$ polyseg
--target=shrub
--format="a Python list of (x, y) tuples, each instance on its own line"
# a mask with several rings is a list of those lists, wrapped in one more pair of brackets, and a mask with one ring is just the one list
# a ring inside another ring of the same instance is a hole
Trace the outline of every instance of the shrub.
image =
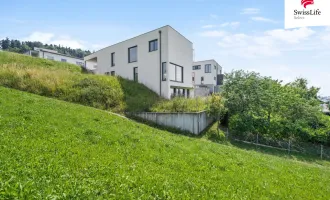
[(188, 99), (181, 97), (176, 97), (171, 100), (165, 100), (161, 101), (153, 106), (150, 111), (157, 112), (198, 112), (206, 110), (208, 102), (208, 98), (199, 98), (201, 97)]
[(212, 141), (217, 142), (222, 142), (226, 140), (226, 137), (224, 132), (220, 129), (219, 129), (217, 121), (216, 123), (215, 121), (212, 125), (207, 128), (204, 134), (206, 138)]

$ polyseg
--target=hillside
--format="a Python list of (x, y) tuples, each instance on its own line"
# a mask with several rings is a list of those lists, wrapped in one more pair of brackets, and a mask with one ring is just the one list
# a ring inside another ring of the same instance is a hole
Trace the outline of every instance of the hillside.
[(198, 138), (191, 138), (162, 131), (110, 114), (104, 111), (39, 96), (6, 88), (0, 87), (0, 199), (51, 199), (55, 198), (76, 199), (256, 199), (330, 199), (330, 166), (328, 162), (311, 163), (264, 154), (251, 150), (245, 150), (229, 145), (221, 145)]
[(102, 75), (97, 75), (83, 74), (78, 66), (70, 64), (31, 57), (19, 54), (6, 52), (0, 52), (0, 85), (40, 95), (76, 103), (84, 105), (116, 112), (133, 111), (146, 111), (161, 99), (158, 95), (143, 85), (129, 80), (118, 77), (113, 77)]

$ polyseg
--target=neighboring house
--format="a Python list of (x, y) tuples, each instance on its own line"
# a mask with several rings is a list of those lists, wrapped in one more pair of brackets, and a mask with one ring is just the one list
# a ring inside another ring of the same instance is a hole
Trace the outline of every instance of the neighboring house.
[(321, 104), (321, 108), (323, 113), (329, 115), (330, 115), (330, 111), (328, 105), (329, 104)]
[(193, 58), (193, 44), (186, 38), (170, 26), (168, 25), (154, 30), (124, 41), (102, 49), (84, 58), (86, 69), (95, 69), (95, 74), (100, 74), (117, 75), (143, 84), (161, 96), (168, 99), (177, 95), (189, 97), (193, 96), (193, 86), (191, 78)]
[(200, 93), (201, 94), (196, 94), (196, 96), (204, 96), (211, 93), (218, 92), (220, 91), (220, 86), (223, 85), (223, 79), (222, 68), (216, 61), (212, 59), (213, 60), (209, 60), (194, 62), (192, 68), (192, 81), (195, 87), (196, 91), (196, 93)]
[(65, 62), (78, 65), (80, 66), (84, 66), (84, 60), (79, 58), (74, 57), (58, 53), (57, 51), (53, 50), (46, 49), (40, 48), (36, 48), (35, 46), (34, 50), (31, 50), (24, 54), (29, 55), (35, 57), (43, 58), (45, 59), (57, 61), (61, 62)]

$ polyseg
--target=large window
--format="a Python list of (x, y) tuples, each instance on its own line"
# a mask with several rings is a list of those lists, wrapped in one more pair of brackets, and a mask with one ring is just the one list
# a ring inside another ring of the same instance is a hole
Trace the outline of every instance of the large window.
[(112, 67), (115, 66), (115, 53), (111, 53), (111, 65)]
[(170, 69), (171, 67), (170, 72), (171, 70), (170, 79), (171, 81), (182, 82), (183, 82), (183, 67), (177, 65), (172, 63), (170, 63)]
[(164, 62), (162, 64), (162, 81), (166, 81), (167, 79), (167, 65), (166, 64), (168, 63)]
[(115, 71), (111, 71), (111, 76), (115, 76)]
[(136, 62), (137, 62), (137, 46), (135, 46), (128, 49), (128, 61), (129, 63)]
[(155, 51), (158, 50), (158, 41), (156, 38), (155, 40), (149, 41), (149, 52)]
[(197, 66), (193, 66), (193, 70), (200, 70), (201, 69), (201, 65), (195, 65)]
[(205, 67), (205, 73), (211, 73), (211, 64), (206, 64)]
[(134, 81), (138, 82), (138, 67), (134, 67), (133, 70), (133, 77)]
[(84, 66), (84, 63), (82, 62), (76, 61), (76, 64), (82, 66)]
[(52, 56), (47, 56), (47, 59), (50, 60), (54, 60), (54, 57)]
[(67, 60), (62, 58), (61, 61), (62, 62), (67, 62)]

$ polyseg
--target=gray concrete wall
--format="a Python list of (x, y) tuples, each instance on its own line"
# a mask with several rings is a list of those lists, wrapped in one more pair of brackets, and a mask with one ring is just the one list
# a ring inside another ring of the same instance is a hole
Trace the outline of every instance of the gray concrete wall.
[(214, 121), (213, 118), (209, 117), (205, 111), (204, 112), (192, 113), (154, 113), (148, 112), (136, 113), (132, 113), (133, 115), (138, 117), (155, 123), (159, 125), (175, 128), (186, 131), (198, 135)]
[(209, 95), (210, 93), (210, 88), (206, 87), (195, 87), (194, 95), (196, 95), (193, 97), (205, 97)]

